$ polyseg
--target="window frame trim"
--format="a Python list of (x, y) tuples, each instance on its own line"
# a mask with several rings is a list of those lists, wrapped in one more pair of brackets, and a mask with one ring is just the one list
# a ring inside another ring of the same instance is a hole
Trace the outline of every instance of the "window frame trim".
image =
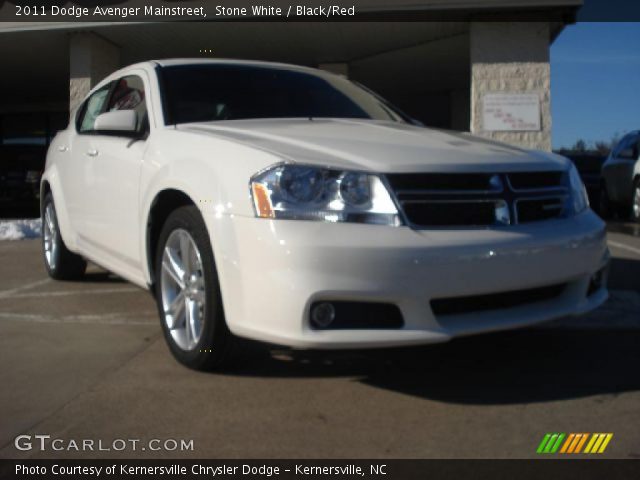
[[(132, 72), (124, 72), (117, 77), (106, 82), (103, 86), (96, 89), (85, 98), (77, 110), (74, 126), (75, 130), (78, 135), (116, 137), (138, 140), (146, 140), (150, 133), (151, 128), (150, 121), (150, 112), (147, 93), (148, 89), (142, 72), (134, 71)], [(145, 90), (145, 95), (143, 100), (147, 114), (147, 128), (141, 132), (131, 132), (115, 130), (95, 130), (81, 131), (79, 128), (80, 116), (84, 116), (86, 106), (90, 98), (105, 87), (108, 86), (108, 91), (106, 99), (100, 110), (100, 114), (105, 113), (111, 100), (112, 100), (116, 87), (119, 81), (127, 77), (133, 76), (138, 77), (142, 83)]]
[(115, 85), (115, 81), (111, 80), (101, 87), (96, 89), (87, 96), (80, 105), (77, 110), (74, 126), (77, 134), (80, 135), (93, 135), (98, 131), (94, 129), (83, 131), (80, 128), (80, 124), (84, 119), (89, 100), (96, 94), (101, 91), (106, 87), (108, 87), (105, 101), (101, 107), (99, 115), (104, 113), (107, 104), (111, 97)]

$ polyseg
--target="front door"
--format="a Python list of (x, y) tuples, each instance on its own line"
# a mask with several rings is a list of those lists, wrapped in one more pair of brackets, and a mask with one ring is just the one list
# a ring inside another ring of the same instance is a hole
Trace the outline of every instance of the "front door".
[(94, 131), (88, 135), (82, 149), (83, 153), (82, 184), (85, 203), (82, 208), (82, 227), (78, 232), (88, 251), (95, 251), (98, 257), (107, 256), (111, 261), (122, 265), (123, 269), (139, 269), (141, 264), (139, 242), (140, 223), (139, 182), (142, 163), (147, 143), (148, 123), (143, 76), (139, 75), (130, 75), (116, 81), (109, 95), (104, 112), (119, 110), (135, 110), (137, 117), (137, 131), (133, 135), (129, 132), (123, 133)]

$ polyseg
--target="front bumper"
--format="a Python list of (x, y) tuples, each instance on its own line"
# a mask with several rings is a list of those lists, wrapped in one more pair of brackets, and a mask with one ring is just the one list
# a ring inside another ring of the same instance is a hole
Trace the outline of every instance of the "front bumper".
[[(232, 332), (240, 336), (299, 348), (358, 348), (409, 345), (445, 341), (453, 337), (522, 326), (586, 312), (602, 304), (608, 295), (604, 286), (587, 296), (591, 276), (606, 266), (609, 257), (604, 223), (590, 210), (572, 218), (494, 229), (414, 230), (402, 227), (259, 219), (226, 215), (205, 216), (214, 248), (227, 322)], [(386, 302), (399, 306), (405, 325), (399, 329), (315, 330), (310, 327), (309, 310), (313, 301), (347, 301)], [(429, 302), (434, 299), (491, 294), (561, 284), (567, 284), (562, 294), (549, 300), (480, 312), (436, 316)]]

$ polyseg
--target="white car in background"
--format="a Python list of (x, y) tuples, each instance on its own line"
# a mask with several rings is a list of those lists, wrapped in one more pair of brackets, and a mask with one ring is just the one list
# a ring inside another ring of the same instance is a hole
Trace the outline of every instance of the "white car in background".
[(417, 127), (387, 102), (345, 79), (319, 70), (288, 65), (242, 61), (163, 60), (134, 65), (114, 73), (97, 85), (71, 116), (70, 124), (51, 143), (42, 182), (43, 250), (48, 273), (55, 279), (79, 279), (89, 260), (155, 293), (163, 330), (171, 351), (180, 362), (195, 369), (223, 367), (238, 336), (295, 347), (326, 349), (399, 346), (441, 342), (458, 336), (516, 327), (587, 312), (605, 301), (608, 253), (603, 222), (589, 209), (583, 184), (568, 159), (548, 153), (529, 151), (466, 135)]
[(630, 218), (635, 222), (640, 223), (640, 131), (636, 130), (625, 135), (612, 150), (601, 169), (601, 186), (599, 212), (605, 219), (616, 213), (622, 219)]

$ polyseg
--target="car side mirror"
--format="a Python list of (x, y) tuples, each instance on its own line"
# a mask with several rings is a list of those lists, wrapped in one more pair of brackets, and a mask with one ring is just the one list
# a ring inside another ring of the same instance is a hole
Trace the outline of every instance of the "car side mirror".
[(94, 124), (94, 130), (99, 131), (124, 132), (135, 133), (137, 130), (137, 113), (133, 110), (115, 110), (117, 111), (106, 112), (99, 115), (97, 117)]

